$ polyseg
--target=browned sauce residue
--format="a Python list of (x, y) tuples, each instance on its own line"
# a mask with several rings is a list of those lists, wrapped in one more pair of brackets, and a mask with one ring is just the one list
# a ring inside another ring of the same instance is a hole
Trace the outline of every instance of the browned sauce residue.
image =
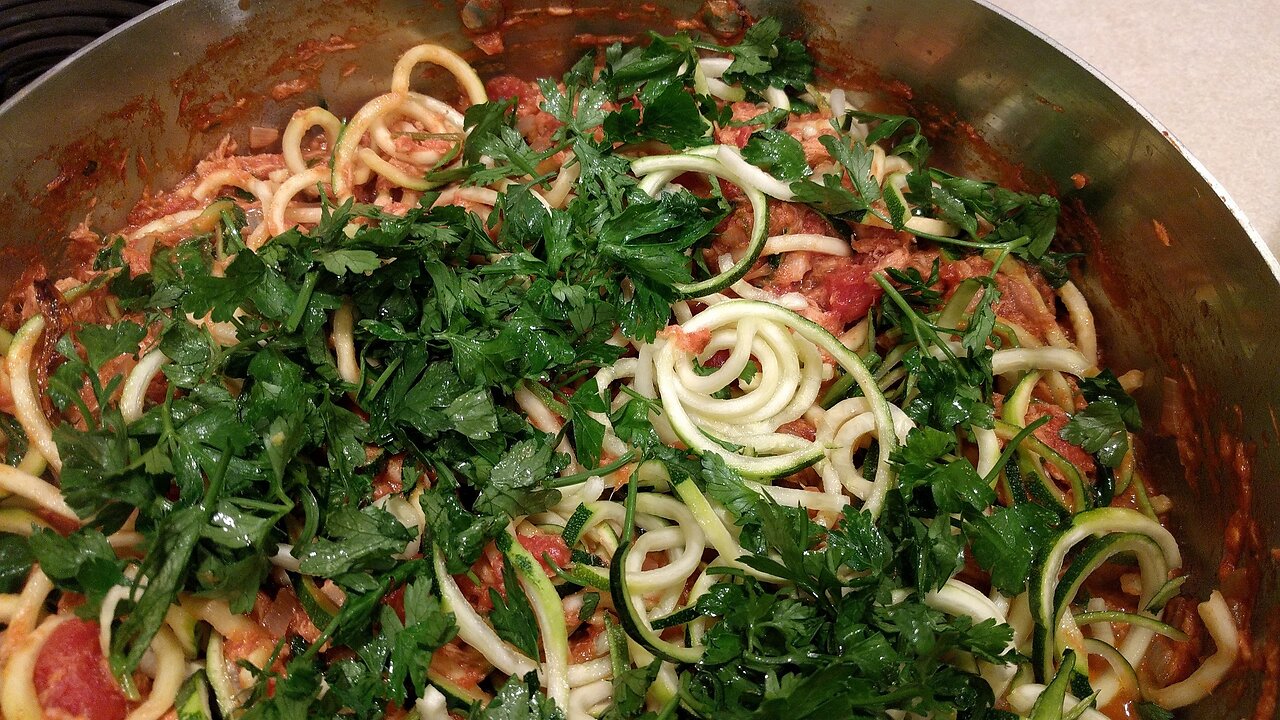
[(1167, 230), (1164, 225), (1160, 221), (1153, 219), (1152, 221), (1152, 225), (1157, 238), (1165, 247), (1171, 247), (1171, 240)]
[(275, 85), (270, 92), (271, 97), (277, 101), (281, 101), (300, 94), (314, 85), (313, 80), (306, 78), (298, 78), (291, 80), (282, 82)]

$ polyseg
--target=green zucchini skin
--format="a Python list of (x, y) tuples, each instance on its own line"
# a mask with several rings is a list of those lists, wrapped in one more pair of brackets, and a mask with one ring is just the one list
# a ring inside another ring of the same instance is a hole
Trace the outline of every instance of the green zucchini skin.
[(677, 645), (662, 639), (639, 615), (629, 592), (625, 567), (627, 558), (633, 546), (629, 540), (620, 544), (611, 561), (610, 572), (610, 592), (623, 629), (628, 636), (654, 655), (669, 662), (678, 663), (696, 663), (703, 656), (703, 649)]

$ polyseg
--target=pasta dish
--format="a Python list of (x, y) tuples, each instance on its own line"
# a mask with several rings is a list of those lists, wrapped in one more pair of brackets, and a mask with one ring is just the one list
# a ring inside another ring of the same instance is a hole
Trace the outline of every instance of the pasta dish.
[[(322, 106), (299, 110), (283, 128), (253, 128), (245, 151), (228, 139), (175, 188), (144, 197), (118, 232), (81, 227), (72, 239), (93, 258), (66, 278), (31, 269), (4, 309), (0, 334), (0, 717), (20, 719), (523, 718), (1162, 718), (1207, 696), (1236, 664), (1241, 638), (1229, 597), (1191, 591), (1177, 541), (1164, 524), (1172, 505), (1144, 475), (1135, 399), (1143, 374), (1105, 369), (1089, 305), (1069, 273), (1076, 257), (1057, 246), (1058, 200), (951, 173), (931, 164), (931, 148), (916, 118), (866, 111), (866, 97), (818, 84), (807, 49), (765, 18), (727, 47), (682, 34), (599, 48), (558, 78), (481, 77), (460, 55), (433, 43), (408, 49), (390, 72), (390, 88), (344, 119)], [(458, 86), (419, 80), (424, 65), (444, 68)]]

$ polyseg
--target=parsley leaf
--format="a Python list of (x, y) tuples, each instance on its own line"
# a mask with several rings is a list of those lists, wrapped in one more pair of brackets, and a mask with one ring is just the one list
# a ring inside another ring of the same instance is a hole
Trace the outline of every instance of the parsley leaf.
[(415, 535), (390, 513), (375, 506), (358, 509), (346, 505), (330, 516), (326, 523), (327, 537), (320, 537), (298, 550), (301, 569), (304, 573), (321, 577), (331, 577), (355, 570), (386, 568), (392, 563), (391, 555), (404, 550), (405, 546)]
[(568, 403), (571, 413), (573, 444), (580, 464), (587, 468), (597, 467), (600, 462), (600, 452), (604, 434), (604, 425), (588, 413), (607, 413), (608, 407), (600, 395), (597, 381), (592, 378), (575, 390)]
[(381, 267), (382, 262), (376, 253), (371, 250), (351, 249), (339, 249), (320, 254), (320, 259), (324, 268), (335, 275), (342, 276), (348, 272), (360, 274), (373, 271)]
[(993, 586), (1005, 593), (1015, 595), (1024, 591), (1034, 563), (1044, 545), (1051, 539), (1058, 517), (1052, 510), (1032, 503), (1024, 503), (1008, 507), (998, 508), (989, 516), (977, 515), (966, 520), (965, 530), (971, 541), (974, 559), (990, 573)]
[(523, 588), (519, 582), (511, 562), (503, 562), (502, 574), (505, 596), (492, 587), (487, 590), (493, 606), (490, 618), (497, 634), (529, 657), (538, 657), (538, 627), (531, 604)]
[(31, 570), (33, 564), (37, 560), (27, 541), (19, 535), (0, 535), (0, 592), (11, 593), (19, 592)]
[(1114, 403), (1119, 410), (1126, 427), (1135, 432), (1141, 430), (1142, 426), (1141, 418), (1136, 402), (1124, 389), (1114, 374), (1110, 369), (1106, 369), (1094, 377), (1078, 379), (1081, 393), (1090, 403), (1102, 400), (1109, 400)]
[(865, 572), (878, 573), (886, 569), (893, 558), (893, 550), (888, 540), (877, 527), (869, 512), (852, 512), (845, 514), (836, 528), (829, 536), (828, 540), (833, 550), (840, 552), (844, 564), (856, 572)]
[(111, 325), (85, 325), (76, 332), (76, 337), (85, 351), (88, 365), (95, 369), (99, 369), (109, 360), (122, 355), (134, 355), (145, 334), (145, 329), (135, 322), (122, 321)]
[(481, 483), (481, 496), (476, 500), (475, 507), (482, 512), (501, 511), (513, 516), (531, 514), (543, 511), (560, 500), (560, 491), (545, 487), (545, 482), (564, 466), (566, 458), (554, 452), (555, 437), (543, 433), (540, 437), (522, 440), (513, 446), (492, 469), (486, 482)]
[(605, 720), (629, 720), (643, 717), (646, 699), (650, 688), (656, 680), (658, 672), (662, 664), (661, 660), (656, 658), (648, 665), (637, 667), (628, 667), (620, 673), (616, 674), (612, 679), (614, 690), (612, 704), (601, 717)]
[(468, 716), (469, 720), (563, 720), (565, 714), (541, 690), (536, 674), (532, 672), (523, 678), (513, 677), (509, 678), (493, 699), (485, 706), (475, 705)]
[(667, 86), (661, 94), (646, 103), (636, 130), (639, 138), (647, 138), (666, 143), (676, 150), (691, 146), (708, 144), (709, 139), (706, 135), (711, 126), (702, 115), (693, 96), (686, 92), (681, 85), (672, 84)]
[(773, 17), (766, 17), (759, 20), (747, 30), (740, 44), (725, 49), (733, 55), (733, 61), (723, 74), (726, 82), (735, 82), (758, 92), (767, 87), (802, 89), (813, 80), (813, 60), (802, 43), (781, 35), (781, 22)]
[[(125, 583), (123, 565), (101, 532), (90, 527), (64, 537), (50, 530), (42, 529), (33, 533), (28, 540), (30, 550), (24, 553), (29, 559), (33, 556), (47, 575), (58, 587), (85, 594), (89, 610), (96, 610), (107, 593), (114, 587)], [(10, 551), (21, 557), (13, 547)]]
[(756, 509), (760, 501), (759, 493), (747, 487), (741, 475), (727, 466), (723, 458), (713, 453), (705, 453), (701, 456), (702, 476), (708, 496), (723, 505), (734, 517), (740, 526), (759, 523), (759, 517)]
[(1074, 414), (1067, 423), (1059, 432), (1059, 436), (1068, 442), (1079, 446), (1091, 454), (1095, 454), (1102, 463), (1113, 468), (1119, 466), (1129, 448), (1128, 436), (1124, 419), (1124, 412), (1114, 399), (1108, 397), (1090, 403), (1082, 410)]
[(799, 141), (786, 132), (771, 128), (754, 132), (742, 150), (743, 157), (749, 162), (765, 170), (784, 182), (793, 182), (809, 174), (810, 170), (802, 147)]
[(442, 551), (448, 571), (452, 574), (465, 573), (480, 556), (486, 543), (497, 536), (509, 521), (505, 514), (477, 515), (468, 511), (454, 492), (440, 484), (425, 491), (420, 498), (426, 521), (426, 531), (425, 542), (431, 542)]

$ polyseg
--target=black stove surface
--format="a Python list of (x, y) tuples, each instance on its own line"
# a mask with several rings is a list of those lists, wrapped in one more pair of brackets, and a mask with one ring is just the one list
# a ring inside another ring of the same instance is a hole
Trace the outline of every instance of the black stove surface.
[(161, 2), (146, 0), (0, 0), (0, 101), (7, 99), (40, 74), (110, 30)]

